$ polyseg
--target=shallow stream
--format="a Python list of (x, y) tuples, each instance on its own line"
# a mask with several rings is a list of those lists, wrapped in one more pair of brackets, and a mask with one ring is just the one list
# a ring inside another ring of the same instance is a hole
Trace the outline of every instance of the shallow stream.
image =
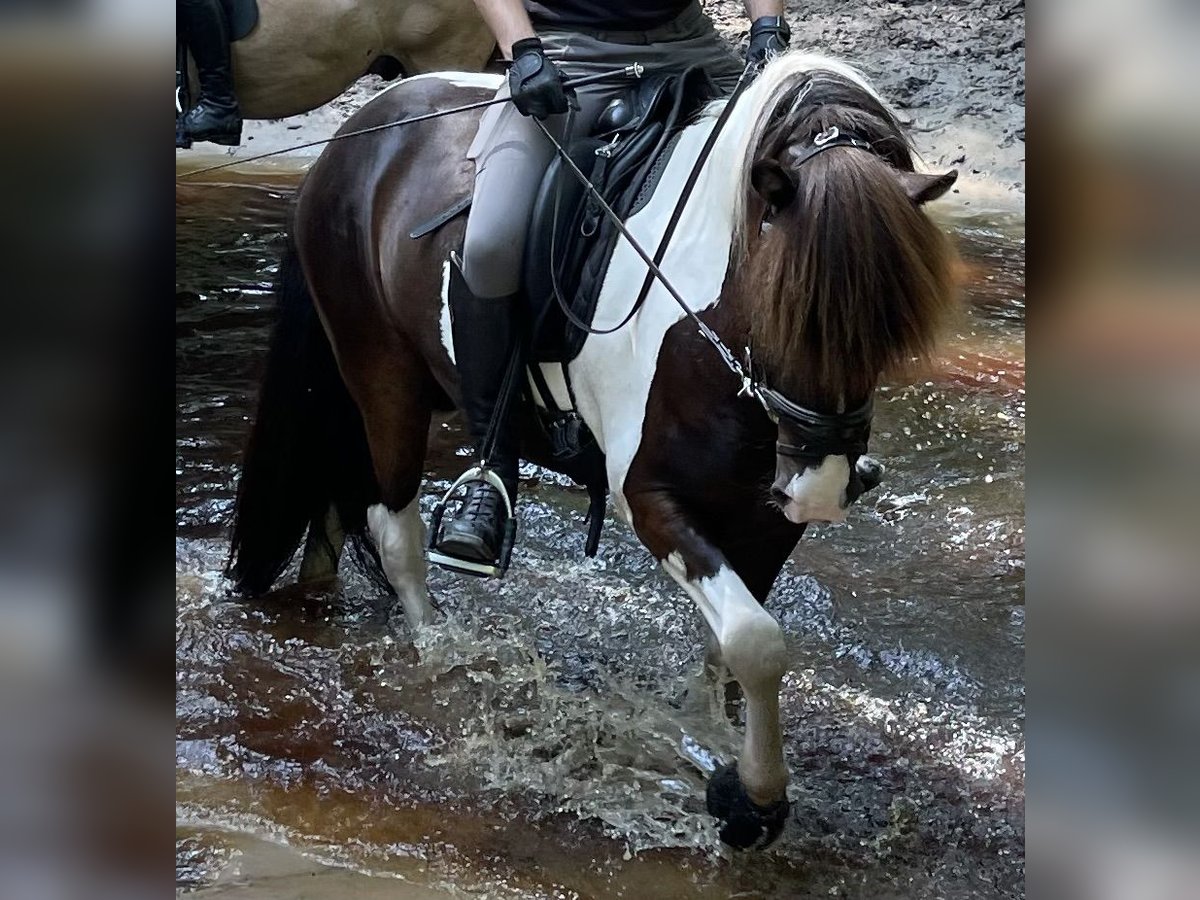
[[(721, 849), (703, 805), (704, 771), (736, 755), (740, 734), (700, 681), (701, 617), (623, 525), (609, 518), (596, 559), (583, 558), (585, 495), (550, 473), (527, 466), (514, 568), (502, 583), (431, 573), (440, 622), (414, 641), (398, 606), (347, 565), (337, 589), (287, 588), (252, 604), (229, 598), (222, 571), (241, 448), (251, 418), (273, 310), (270, 287), (295, 179), (252, 182), (177, 186), (177, 885), (181, 891), (260, 898), (339, 897), (1018, 897), (1024, 894), (1024, 225), (1001, 218), (947, 220), (970, 267), (969, 312), (935, 371), (913, 386), (887, 386), (878, 395), (871, 451), (889, 467), (885, 483), (854, 507), (847, 526), (810, 529), (766, 604), (785, 629), (792, 660), (781, 697), (794, 812), (782, 838), (766, 853), (733, 855)], [(462, 466), (458, 424), (437, 422), (423, 502), (427, 507)]]

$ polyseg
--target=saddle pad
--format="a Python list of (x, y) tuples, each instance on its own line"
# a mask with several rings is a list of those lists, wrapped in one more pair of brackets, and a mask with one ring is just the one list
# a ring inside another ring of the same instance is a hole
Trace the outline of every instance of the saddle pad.
[[(576, 319), (591, 324), (607, 268), (620, 233), (557, 155), (546, 173), (538, 191), (525, 250), (523, 281), (532, 329), (531, 362), (569, 362), (579, 354), (588, 333), (571, 322), (560, 307), (560, 295)], [(567, 145), (567, 152), (622, 221), (635, 213), (648, 201), (683, 130), (706, 103), (722, 95), (704, 71), (694, 67), (675, 74), (649, 79), (635, 86), (640, 96), (633, 101), (640, 117), (636, 129), (578, 139)]]

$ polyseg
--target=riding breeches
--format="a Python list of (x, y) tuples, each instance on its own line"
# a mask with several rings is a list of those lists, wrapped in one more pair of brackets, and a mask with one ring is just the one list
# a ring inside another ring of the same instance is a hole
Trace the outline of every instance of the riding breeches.
[[(556, 152), (534, 120), (521, 115), (511, 102), (487, 108), (468, 154), (476, 164), (476, 182), (463, 250), (463, 274), (472, 293), (481, 298), (510, 296), (519, 289), (526, 234), (540, 180)], [(719, 86), (732, 89), (743, 67), (696, 3), (668, 24), (647, 32), (544, 31), (540, 33), (547, 57), (558, 64), (567, 79), (619, 70), (637, 61), (649, 71), (678, 71), (700, 65)], [(580, 109), (572, 115), (551, 116), (542, 123), (560, 141), (589, 131), (607, 104), (627, 90), (630, 82), (617, 78), (576, 89)], [(497, 98), (509, 96), (507, 83), (497, 92)], [(564, 134), (570, 118), (572, 134)]]

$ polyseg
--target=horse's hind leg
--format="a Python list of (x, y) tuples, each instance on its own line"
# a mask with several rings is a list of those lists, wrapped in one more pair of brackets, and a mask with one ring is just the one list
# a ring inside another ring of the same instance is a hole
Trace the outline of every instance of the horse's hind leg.
[(367, 525), (378, 551), (386, 577), (400, 599), (411, 628), (429, 624), (434, 617), (426, 583), (425, 530), (419, 511), (419, 494), (431, 415), (431, 378), (423, 363), (408, 346), (390, 348), (368, 364), (361, 359), (356, 366), (365, 374), (362, 379), (347, 378), (348, 385), (362, 412), (382, 501), (367, 509)]
[(367, 514), (368, 527), (377, 545), (386, 576), (398, 595), (409, 623), (414, 628), (432, 623), (434, 615), (426, 583), (426, 567), (424, 555), (425, 530), (419, 509), (419, 498), (415, 496), (400, 508), (381, 503), (370, 507)]
[(332, 504), (322, 520), (313, 520), (310, 524), (300, 568), (299, 577), (303, 582), (333, 577), (337, 571), (339, 559), (344, 546), (345, 536), (336, 507)]

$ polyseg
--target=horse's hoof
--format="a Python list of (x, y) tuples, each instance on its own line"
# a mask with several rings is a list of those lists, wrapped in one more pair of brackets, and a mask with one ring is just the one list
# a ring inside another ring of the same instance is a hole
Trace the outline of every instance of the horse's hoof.
[(720, 837), (723, 842), (737, 849), (757, 848), (762, 849), (773, 843), (781, 833), (788, 816), (790, 805), (786, 799), (766, 807), (760, 807), (749, 798), (741, 782), (735, 765), (720, 767), (710, 778), (706, 791), (706, 803), (709, 813), (722, 822)]

